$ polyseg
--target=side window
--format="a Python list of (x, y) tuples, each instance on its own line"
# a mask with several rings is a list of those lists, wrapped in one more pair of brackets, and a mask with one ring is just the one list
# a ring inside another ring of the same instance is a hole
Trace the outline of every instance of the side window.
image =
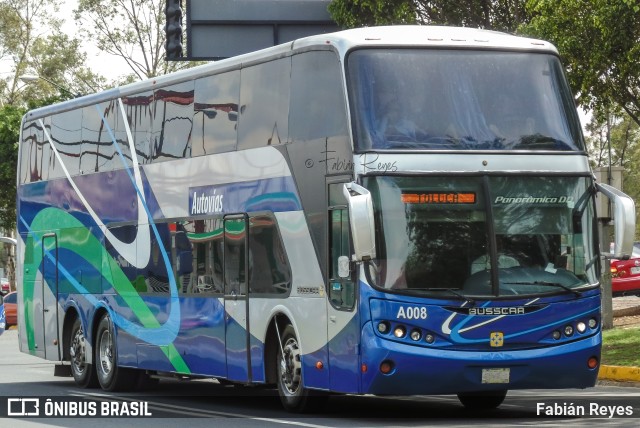
[(261, 215), (250, 218), (249, 247), (249, 288), (251, 294), (287, 294), (291, 287), (291, 273), (281, 237), (274, 218), (266, 215)]
[(347, 203), (342, 193), (342, 183), (329, 184), (329, 187), (329, 288), (328, 293), (330, 301), (337, 309), (353, 309), (355, 304), (355, 287), (351, 276), (347, 278), (341, 278), (339, 275), (339, 257), (346, 256), (350, 258), (350, 253), (349, 221), (348, 214)]
[[(71, 176), (79, 175), (79, 160), (81, 141), (82, 110), (72, 110), (51, 116), (51, 124), (50, 135), (64, 165)], [(59, 172), (60, 176), (64, 176), (64, 172), (61, 167)]]
[(156, 162), (190, 157), (192, 121), (194, 98), (194, 82), (190, 81), (155, 90), (152, 110), (153, 124), (151, 139), (151, 150), (152, 162)]
[(179, 248), (184, 248), (180, 252), (181, 262), (178, 270), (179, 282), (180, 293), (211, 294), (223, 294), (223, 271), (222, 267), (223, 259), (223, 222), (220, 217), (183, 222), (177, 229), (184, 230), (185, 241), (178, 236), (180, 232), (176, 234), (176, 254)]
[(286, 143), (288, 138), (289, 92), (289, 84), (291, 68), (291, 58), (285, 58), (249, 67), (241, 70), (240, 111), (238, 138), (238, 150)]
[(146, 164), (151, 162), (152, 144), (151, 140), (152, 136), (153, 119), (152, 110), (154, 97), (153, 92), (149, 91), (133, 96), (123, 97), (122, 99), (127, 117), (118, 123), (118, 130), (122, 130), (126, 132), (125, 121), (127, 121), (134, 141), (137, 159), (140, 164)]
[(195, 81), (195, 98), (193, 116), (192, 146), (191, 150), (192, 156), (199, 156), (207, 154), (226, 152), (235, 150), (237, 135), (238, 106), (240, 94), (240, 71), (233, 71), (226, 73), (205, 77)]
[(313, 51), (296, 55), (292, 57), (290, 126), (289, 127), (290, 137), (292, 141), (323, 140), (338, 136), (342, 137), (341, 142), (347, 139), (347, 118), (340, 65), (336, 54), (331, 51)]
[(245, 275), (246, 234), (246, 221), (243, 216), (242, 218), (237, 218), (225, 219), (224, 224), (225, 235), (224, 244), (224, 266), (225, 294), (246, 295), (247, 291), (247, 283)]

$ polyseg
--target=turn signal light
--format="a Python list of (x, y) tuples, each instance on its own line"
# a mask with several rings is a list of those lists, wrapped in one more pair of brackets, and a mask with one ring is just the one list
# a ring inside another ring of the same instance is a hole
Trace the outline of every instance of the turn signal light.
[(595, 369), (598, 365), (598, 358), (593, 356), (588, 359), (587, 364), (590, 370), (591, 369)]

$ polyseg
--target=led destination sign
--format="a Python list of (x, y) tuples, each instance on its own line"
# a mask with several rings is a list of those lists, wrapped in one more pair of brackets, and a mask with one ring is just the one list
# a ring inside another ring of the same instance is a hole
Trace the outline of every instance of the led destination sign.
[(406, 204), (475, 204), (476, 200), (476, 194), (473, 192), (423, 192), (421, 193), (402, 193), (401, 198), (402, 202)]

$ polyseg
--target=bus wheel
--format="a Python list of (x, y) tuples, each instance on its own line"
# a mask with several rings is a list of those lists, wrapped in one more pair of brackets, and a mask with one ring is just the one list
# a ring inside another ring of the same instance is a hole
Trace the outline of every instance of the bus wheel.
[(319, 410), (326, 403), (327, 395), (322, 395), (318, 392), (304, 388), (302, 381), (302, 376), (301, 355), (298, 341), (294, 329), (291, 325), (287, 325), (282, 334), (282, 344), (278, 350), (276, 363), (277, 365), (277, 381), (279, 396), (284, 408), (289, 411), (301, 413)]
[(136, 373), (131, 369), (124, 368), (117, 365), (117, 351), (113, 328), (109, 315), (105, 314), (102, 318), (97, 328), (95, 350), (95, 357), (97, 377), (101, 387), (107, 391), (120, 391), (132, 389), (137, 379)]
[(94, 365), (86, 363), (87, 357), (86, 340), (80, 319), (76, 318), (73, 324), (71, 332), (71, 341), (69, 350), (71, 371), (75, 382), (79, 387), (86, 388), (93, 388), (98, 386), (98, 381)]
[(458, 393), (457, 395), (460, 402), (467, 408), (477, 410), (490, 409), (494, 409), (500, 406), (504, 400), (507, 394), (506, 390), (502, 391), (490, 391), (478, 392)]

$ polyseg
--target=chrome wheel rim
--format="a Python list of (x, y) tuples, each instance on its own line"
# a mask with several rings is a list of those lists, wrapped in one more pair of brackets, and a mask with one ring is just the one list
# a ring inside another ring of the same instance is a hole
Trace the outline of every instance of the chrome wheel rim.
[(72, 366), (75, 373), (81, 375), (85, 372), (86, 368), (86, 341), (84, 336), (82, 326), (76, 332), (72, 340), (70, 348), (70, 354)]
[(283, 347), (283, 353), (280, 362), (280, 373), (281, 383), (287, 393), (291, 395), (295, 395), (300, 387), (301, 377), (301, 360), (299, 347), (295, 338), (289, 338)]
[(108, 329), (101, 333), (99, 340), (99, 367), (103, 377), (108, 377), (111, 373), (113, 369), (113, 362), (114, 364), (112, 348), (113, 350), (112, 335)]

